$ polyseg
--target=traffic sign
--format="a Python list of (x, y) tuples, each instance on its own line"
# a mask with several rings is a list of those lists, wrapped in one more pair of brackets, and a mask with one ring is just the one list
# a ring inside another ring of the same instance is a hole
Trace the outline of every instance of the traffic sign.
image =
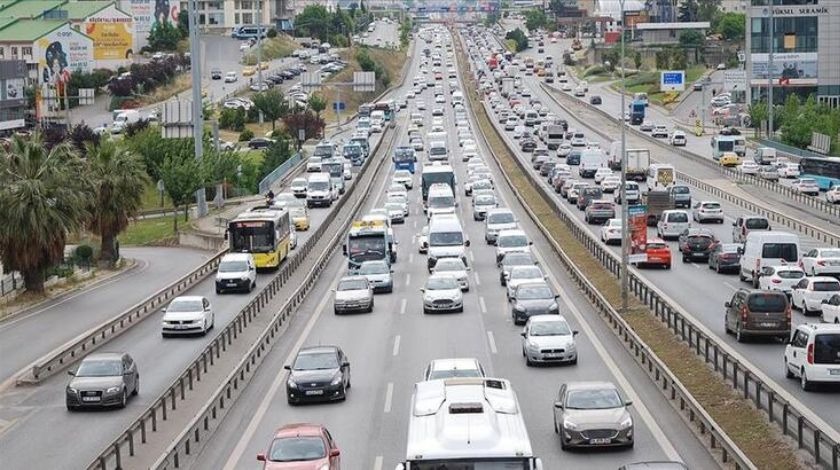
[(746, 91), (746, 70), (726, 70), (723, 72), (724, 76), (724, 90), (729, 91)]
[(337, 112), (338, 111), (343, 111), (347, 108), (345, 102), (336, 101), (334, 102), (333, 103), (333, 110)]
[(661, 71), (660, 90), (661, 92), (670, 91), (684, 91), (685, 87), (685, 72), (681, 70), (679, 71)]

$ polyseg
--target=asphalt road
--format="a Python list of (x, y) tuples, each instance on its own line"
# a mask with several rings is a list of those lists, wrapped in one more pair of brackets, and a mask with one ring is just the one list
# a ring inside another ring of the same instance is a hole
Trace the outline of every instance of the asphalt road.
[(166, 285), (186, 274), (211, 256), (206, 252), (187, 248), (165, 247), (122, 248), (121, 253), (124, 257), (136, 259), (138, 265), (134, 269), (88, 289), (59, 298), (35, 309), (0, 324), (0, 383), (4, 382), (33, 361), (59, 346), (138, 303)]
[[(733, 336), (725, 334), (723, 325), (724, 303), (729, 300), (737, 289), (751, 286), (738, 280), (737, 274), (717, 274), (708, 269), (705, 262), (691, 263), (681, 263), (676, 241), (671, 241), (673, 267), (669, 271), (654, 269), (637, 271), (642, 276), (658, 287), (712, 331), (724, 342), (730, 345), (835, 429), (840, 429), (840, 407), (836, 407), (838, 387), (828, 387), (816, 392), (805, 392), (800, 389), (798, 381), (785, 379), (783, 369), (783, 356), (784, 346), (781, 342), (772, 340), (758, 340), (745, 343), (737, 343)], [(525, 76), (522, 81), (542, 103), (558, 116), (567, 119), (570, 127), (584, 131), (588, 140), (600, 142), (602, 148), (608, 148), (609, 142), (605, 142), (591, 129), (598, 123), (581, 121), (578, 116), (567, 114), (552, 102), (538, 84), (539, 77)], [(738, 216), (752, 215), (738, 207), (724, 202), (723, 207), (726, 221), (722, 224), (703, 224), (702, 227), (710, 230), (723, 242), (732, 242), (731, 225)], [(554, 197), (571, 214), (583, 222), (583, 212), (568, 203), (559, 194)], [(800, 234), (801, 247), (803, 251), (820, 245), (813, 239)], [(718, 200), (692, 187), (693, 201)], [(792, 323), (815, 322), (814, 317), (804, 317), (800, 312), (794, 311)], [(650, 148), (634, 137), (628, 134), (628, 148)], [(518, 149), (518, 144), (510, 132), (504, 135), (514, 148)], [(598, 237), (600, 227), (596, 225), (589, 225), (590, 232)], [(516, 153), (520, 158), (530, 164), (530, 154)], [(656, 237), (655, 227), (648, 230), (648, 237)], [(653, 157), (657, 157), (656, 149), (651, 149)], [(547, 187), (545, 177), (538, 178)], [(619, 247), (611, 247), (617, 253), (621, 252)], [(696, 222), (692, 222), (693, 227), (702, 226)]]
[[(613, 469), (627, 462), (673, 458), (690, 462), (698, 468), (714, 468), (716, 464), (671, 408), (567, 278), (548, 247), (510, 193), (486, 149), (482, 148), (505, 204), (515, 210), (524, 229), (535, 239), (534, 247), (562, 299), (561, 309), (574, 328), (582, 331), (578, 338), (579, 362), (576, 366), (528, 368), (521, 355), (520, 327), (513, 327), (503, 288), (499, 285), (493, 247), (485, 244), (482, 224), (471, 219), (470, 200), (459, 186), (459, 215), (470, 239), (471, 289), (465, 296), (465, 313), (423, 315), (419, 289), (428, 277), (424, 255), (418, 254), (415, 236), (425, 223), (419, 195), (419, 175), (410, 194), (411, 214), (404, 225), (393, 226), (399, 241), (394, 293), (377, 295), (373, 314), (334, 316), (331, 296), (310, 296), (300, 310), (311, 313), (294, 317), (287, 340), (278, 343), (210, 441), (205, 444), (193, 468), (239, 469), (255, 466), (255, 455), (265, 450), (276, 427), (293, 422), (324, 423), (341, 446), (343, 468), (386, 470), (404, 458), (411, 392), (430, 359), (448, 357), (478, 357), (490, 375), (511, 379), (518, 395), (535, 452), (548, 468), (574, 468)], [(635, 449), (604, 452), (561, 452), (551, 418), (553, 399), (561, 383), (573, 380), (609, 380), (618, 384), (633, 401), (637, 439)], [(285, 366), (302, 345), (338, 344), (348, 353), (354, 383), (345, 402), (291, 407), (285, 402)], [(326, 292), (346, 271), (346, 261), (338, 254), (315, 291)], [(466, 177), (455, 134), (449, 134), (450, 157), (461, 181)], [(382, 202), (385, 180), (374, 185), (366, 210)], [(432, 107), (443, 106), (450, 126), (454, 121), (450, 105), (430, 105), (425, 113), (429, 123)], [(432, 92), (426, 90), (421, 97), (431, 104)], [(409, 78), (415, 75), (418, 65), (415, 59)]]
[[(153, 314), (110, 342), (103, 350), (128, 352), (134, 357), (141, 375), (141, 391), (138, 397), (130, 400), (126, 409), (100, 412), (67, 412), (64, 403), (64, 389), (68, 380), (66, 375), (57, 374), (36, 387), (10, 389), (0, 397), (0, 452), (9, 468), (26, 468), (34, 454), (45, 468), (84, 468), (117, 435), (158, 397), (196, 356), (274, 275), (274, 273), (260, 273), (257, 280), (258, 289), (249, 294), (214, 294), (214, 276), (210, 276), (181, 295), (204, 295), (210, 300), (215, 316), (215, 328), (205, 337), (161, 338), (159, 316)], [(331, 209), (319, 208), (310, 210), (311, 228), (308, 232), (298, 232), (298, 245), (303, 244)], [(66, 438), (77, 434), (79, 428), (90, 431), (83, 441)], [(104, 309), (99, 322), (91, 322), (90, 327), (114, 315), (114, 309)], [(108, 306), (107, 300), (94, 290), (93, 302)], [(191, 270), (199, 261), (186, 262), (174, 257), (172, 262), (182, 263)], [(57, 319), (50, 330), (60, 330), (62, 323)], [(22, 342), (38, 336), (29, 336), (18, 340)], [(381, 134), (375, 134), (372, 143), (381, 138)], [(48, 350), (59, 344), (52, 344), (44, 348)], [(114, 294), (131, 288), (125, 286)]]

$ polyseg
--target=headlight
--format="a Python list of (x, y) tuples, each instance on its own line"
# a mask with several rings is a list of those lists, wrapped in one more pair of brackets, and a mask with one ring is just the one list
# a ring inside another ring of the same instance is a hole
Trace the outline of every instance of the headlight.
[(539, 349), (539, 345), (535, 343), (530, 340), (529, 339), (526, 343), (526, 346), (531, 349)]
[(619, 423), (619, 428), (622, 429), (626, 429), (632, 426), (633, 422), (632, 421), (632, 417), (628, 415), (626, 418)]
[(78, 392), (77, 390), (73, 388), (68, 386), (66, 389), (66, 392), (72, 394), (77, 394)]
[(555, 311), (559, 310), (559, 305), (555, 302), (556, 303), (552, 303), (549, 307), (550, 312), (551, 311)]
[(298, 385), (295, 380), (293, 380), (290, 376), (287, 380), (287, 386), (291, 388), (297, 388)]
[(106, 394), (111, 394), (119, 392), (121, 389), (121, 387), (117, 386), (113, 387), (110, 387), (107, 389), (105, 391)]
[(337, 385), (342, 382), (342, 378), (341, 374), (339, 374), (331, 381), (331, 385)]
[(527, 310), (524, 307), (517, 305), (514, 306), (514, 311), (521, 313), (523, 313)]
[(573, 422), (572, 422), (567, 419), (563, 421), (563, 427), (569, 430), (577, 430), (578, 426)]

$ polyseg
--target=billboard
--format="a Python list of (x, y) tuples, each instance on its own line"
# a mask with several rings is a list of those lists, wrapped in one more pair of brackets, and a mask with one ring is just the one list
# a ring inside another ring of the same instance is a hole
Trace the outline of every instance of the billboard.
[(134, 51), (138, 51), (148, 44), (148, 37), (152, 28), (155, 23), (164, 22), (177, 23), (180, 10), (180, 4), (179, 0), (120, 0), (120, 9), (129, 13), (134, 21)]
[(646, 245), (647, 245), (647, 205), (635, 205), (628, 208), (628, 227), (630, 231), (630, 242), (629, 263), (643, 263), (647, 261)]
[(93, 42), (91, 38), (72, 28), (69, 23), (37, 39), (33, 48), (33, 57), (38, 61), (38, 80), (40, 84), (56, 85), (66, 83), (73, 71), (79, 70), (89, 72), (93, 67), (92, 61), (93, 57)]
[(769, 54), (763, 53), (754, 53), (751, 55), (752, 69), (752, 76), (753, 80), (768, 80), (768, 73), (771, 73), (774, 80), (780, 79), (787, 81), (791, 84), (815, 84), (818, 77), (818, 64), (817, 53), (780, 53), (778, 52), (773, 54), (773, 66), (772, 71), (769, 71)]
[(84, 31), (93, 41), (93, 60), (114, 60), (123, 61), (131, 58), (134, 52), (134, 45), (133, 40), (134, 32), (133, 17), (117, 9), (115, 5), (112, 5), (86, 19), (84, 26)]

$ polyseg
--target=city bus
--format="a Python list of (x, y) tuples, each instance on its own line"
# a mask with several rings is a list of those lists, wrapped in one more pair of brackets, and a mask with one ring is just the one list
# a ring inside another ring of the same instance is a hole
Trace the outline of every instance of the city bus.
[(352, 222), (343, 251), (348, 260), (348, 267), (352, 270), (358, 269), (364, 261), (381, 260), (390, 263), (394, 261), (391, 253), (393, 246), (392, 239), (389, 233), (389, 228), (384, 220), (357, 220)]
[(724, 152), (734, 152), (742, 158), (746, 152), (746, 146), (744, 137), (737, 135), (715, 135), (712, 139), (711, 143), (712, 149), (712, 156), (715, 161), (719, 160), (721, 156)]
[(246, 25), (242, 25), (240, 26), (234, 27), (232, 32), (231, 37), (235, 39), (257, 39), (260, 37), (265, 38), (268, 30), (268, 26)]
[(504, 379), (479, 377), (461, 377), (431, 380), (416, 383), (411, 400), (405, 461), (396, 465), (396, 470), (483, 469), (539, 470), (543, 468), (541, 460), (534, 455), (520, 406), (509, 381)]
[(285, 209), (258, 207), (242, 213), (229, 222), (226, 236), (229, 240), (230, 252), (252, 253), (257, 268), (276, 269), (287, 258), (290, 247), (290, 236), (291, 230), (289, 212)]
[(804, 157), (799, 161), (800, 169), (800, 177), (814, 178), (817, 182), (821, 191), (826, 191), (835, 186), (840, 186), (840, 157)]
[(392, 158), (395, 170), (407, 170), (414, 175), (415, 169), (415, 163), (417, 160), (414, 148), (409, 146), (398, 146), (395, 150), (394, 154)]

